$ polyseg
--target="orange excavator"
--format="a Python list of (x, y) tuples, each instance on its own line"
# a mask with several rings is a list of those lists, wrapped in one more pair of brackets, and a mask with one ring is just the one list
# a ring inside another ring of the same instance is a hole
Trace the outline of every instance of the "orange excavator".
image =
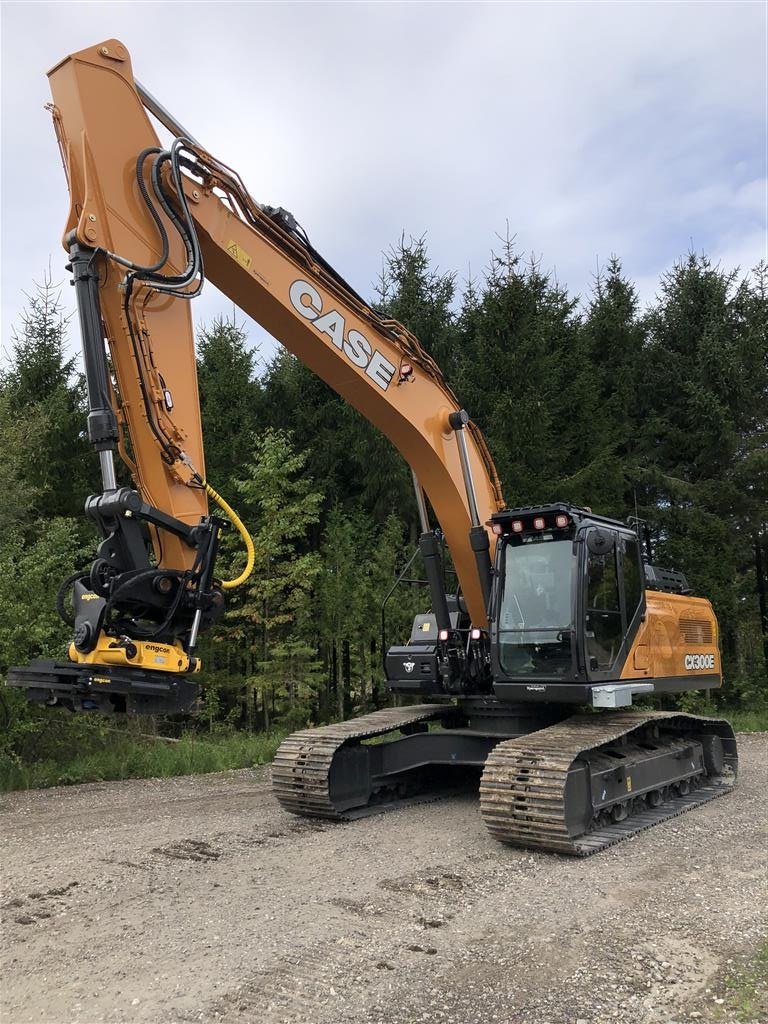
[[(89, 405), (88, 437), (100, 460), (103, 491), (86, 499), (86, 513), (103, 537), (90, 568), (65, 580), (58, 602), (65, 616), (64, 591), (72, 590), (73, 634), (68, 661), (39, 660), (9, 672), (7, 683), (52, 706), (140, 713), (188, 710), (196, 700), (197, 638), (224, 614), (227, 592), (245, 581), (254, 563), (254, 548), (243, 523), (206, 478), (190, 304), (207, 278), (390, 438), (412, 470), (422, 532), (419, 547), (431, 593), (431, 611), (416, 617), (409, 642), (386, 651), (388, 689), (411, 700), (344, 723), (297, 731), (282, 743), (272, 768), (274, 792), (283, 806), (296, 814), (343, 820), (434, 794), (458, 778), (479, 773), (482, 815), (491, 833), (505, 843), (586, 855), (730, 790), (738, 762), (733, 731), (726, 721), (631, 708), (638, 697), (721, 686), (717, 623), (709, 601), (691, 596), (684, 576), (646, 564), (637, 533), (625, 524), (567, 504), (507, 508), (488, 447), (427, 352), (403, 325), (376, 313), (319, 254), (292, 213), (255, 202), (235, 172), (206, 151), (134, 77), (126, 46), (112, 39), (68, 56), (50, 72), (53, 122), (71, 194), (64, 241), (77, 298)], [(240, 531), (249, 559), (239, 578), (224, 582), (215, 570), (223, 517), (209, 514), (210, 499)], [(441, 550), (443, 536), (459, 579), (456, 593), (446, 593)], [(134, 486), (117, 486), (115, 452), (129, 468)], [(161, 146), (150, 113), (173, 137)], [(431, 527), (427, 497), (441, 533)]]

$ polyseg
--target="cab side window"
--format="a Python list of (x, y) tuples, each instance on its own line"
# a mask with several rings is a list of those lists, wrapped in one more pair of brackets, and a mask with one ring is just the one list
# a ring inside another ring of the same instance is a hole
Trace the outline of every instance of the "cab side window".
[(617, 566), (618, 546), (601, 555), (589, 552), (587, 563), (587, 591), (586, 630), (587, 650), (590, 666), (593, 670), (609, 669), (615, 660), (621, 644), (623, 633)]
[(627, 627), (630, 624), (642, 600), (642, 577), (643, 569), (639, 551), (639, 547), (636, 541), (626, 540), (624, 549), (622, 566), (625, 594)]

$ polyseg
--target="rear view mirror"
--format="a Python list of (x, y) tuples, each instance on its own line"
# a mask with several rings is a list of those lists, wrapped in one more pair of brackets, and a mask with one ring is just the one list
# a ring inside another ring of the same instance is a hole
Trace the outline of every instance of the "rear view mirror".
[(614, 549), (616, 542), (616, 536), (613, 531), (597, 528), (589, 531), (587, 538), (587, 547), (590, 553), (597, 555), (602, 555), (606, 554)]

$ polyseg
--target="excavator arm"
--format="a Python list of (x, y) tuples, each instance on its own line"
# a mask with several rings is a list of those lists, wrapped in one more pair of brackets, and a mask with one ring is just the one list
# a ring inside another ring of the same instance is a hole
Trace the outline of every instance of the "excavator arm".
[[(498, 476), (482, 435), (463, 410), (434, 360), (403, 325), (376, 313), (317, 252), (291, 213), (255, 202), (237, 174), (206, 151), (133, 77), (129, 53), (113, 38), (65, 58), (49, 74), (53, 98), (50, 108), (69, 186), (70, 208), (63, 236), (77, 297), (89, 401), (88, 437), (101, 458), (103, 493), (89, 498), (85, 508), (104, 536), (94, 568), (74, 581), (75, 635), (69, 658), (80, 666), (111, 666), (110, 672), (141, 669), (150, 688), (166, 673), (186, 674), (200, 667), (193, 654), (200, 630), (214, 623), (224, 609), (224, 590), (243, 581), (253, 563), (253, 548), (241, 521), (206, 479), (190, 302), (208, 279), (388, 437), (412, 469), (422, 530), (421, 547), (432, 588), (437, 626), (450, 631), (451, 620), (442, 587), (437, 542), (429, 524), (423, 493), (427, 494), (449, 547), (472, 626), (487, 631), (493, 535), (486, 524), (504, 506)], [(228, 513), (249, 546), (249, 565), (238, 580), (221, 583), (213, 572), (222, 520), (208, 515), (209, 496)], [(118, 487), (114, 453), (128, 465), (135, 488)], [(172, 133), (169, 148), (160, 144), (149, 111)]]

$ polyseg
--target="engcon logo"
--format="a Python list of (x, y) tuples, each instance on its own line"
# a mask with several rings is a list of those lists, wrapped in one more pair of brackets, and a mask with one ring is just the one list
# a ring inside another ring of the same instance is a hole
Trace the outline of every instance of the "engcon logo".
[(353, 365), (365, 370), (366, 375), (383, 391), (387, 390), (395, 373), (396, 367), (378, 351), (373, 349), (371, 344), (363, 334), (355, 329), (346, 330), (345, 317), (337, 310), (333, 309), (324, 314), (322, 298), (314, 286), (304, 280), (297, 280), (292, 283), (289, 293), (292, 305), (300, 315), (310, 321), (318, 332), (327, 336), (338, 350), (342, 352)]
[(691, 671), (705, 669), (714, 669), (715, 665), (715, 658), (713, 654), (687, 654), (684, 659), (684, 666), (686, 670)]

